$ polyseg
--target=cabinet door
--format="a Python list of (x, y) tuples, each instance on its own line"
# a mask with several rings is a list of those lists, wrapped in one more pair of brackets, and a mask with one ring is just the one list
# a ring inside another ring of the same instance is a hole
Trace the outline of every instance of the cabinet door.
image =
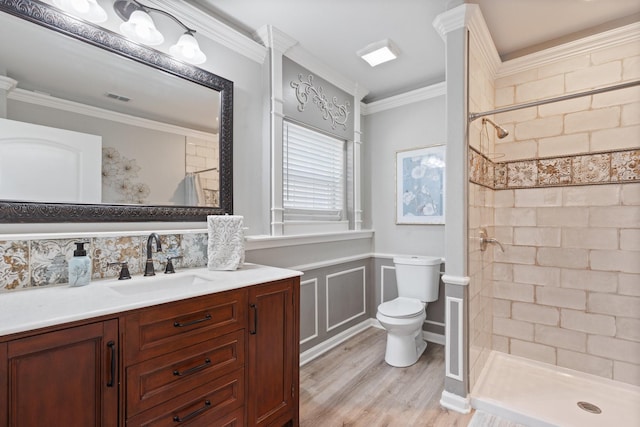
[(249, 293), (249, 324), (248, 425), (253, 426), (265, 426), (284, 419), (285, 423), (298, 424), (297, 395), (298, 383), (299, 357), (298, 353), (299, 341), (297, 334), (298, 328), (297, 300), (298, 296), (296, 284), (300, 282), (298, 278), (252, 287)]
[(53, 424), (67, 427), (116, 426), (118, 418), (118, 398), (117, 351), (118, 329), (116, 319), (66, 329), (10, 341), (7, 346), (8, 366), (8, 426), (13, 427), (33, 427)]

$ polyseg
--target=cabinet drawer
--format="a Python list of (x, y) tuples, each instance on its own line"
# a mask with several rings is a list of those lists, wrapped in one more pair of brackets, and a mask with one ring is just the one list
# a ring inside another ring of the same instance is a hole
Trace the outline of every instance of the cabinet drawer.
[(148, 360), (126, 368), (127, 418), (171, 399), (221, 376), (225, 373), (243, 367), (245, 358), (244, 337), (244, 330), (239, 330), (186, 348), (175, 352)]
[[(244, 380), (243, 369), (239, 369), (218, 379), (178, 396), (166, 403), (152, 408), (132, 418), (128, 419), (126, 423), (127, 427), (134, 427), (143, 426), (147, 427), (204, 426), (208, 427), (219, 426), (235, 426), (233, 419), (240, 420), (242, 426), (242, 419), (244, 388)], [(232, 415), (231, 411), (235, 411)]]
[(125, 341), (124, 349), (125, 357), (125, 364), (128, 365), (180, 349), (244, 327), (246, 322), (247, 290), (240, 289), (157, 306), (141, 310), (126, 316), (124, 321)]

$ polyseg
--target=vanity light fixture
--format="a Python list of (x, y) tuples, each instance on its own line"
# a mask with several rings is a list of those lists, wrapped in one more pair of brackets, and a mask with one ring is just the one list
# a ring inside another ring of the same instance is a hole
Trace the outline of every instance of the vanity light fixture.
[(197, 65), (206, 62), (206, 55), (201, 51), (198, 43), (194, 36), (196, 31), (188, 27), (174, 16), (167, 12), (162, 10), (144, 5), (136, 0), (116, 0), (113, 5), (114, 10), (119, 17), (125, 21), (121, 24), (120, 29), (123, 34), (134, 41), (151, 46), (159, 45), (164, 42), (164, 37), (156, 27), (154, 22), (150, 15), (151, 12), (162, 14), (170, 18), (181, 26), (186, 31), (179, 39), (176, 44), (169, 48), (170, 54), (175, 57), (186, 62)]
[(399, 53), (394, 44), (388, 38), (380, 41), (370, 44), (361, 50), (357, 51), (357, 55), (367, 62), (372, 68), (378, 65), (395, 59), (398, 57)]
[(81, 18), (94, 23), (101, 23), (107, 21), (107, 13), (97, 2), (97, 0), (53, 0), (53, 4), (60, 9), (73, 15), (79, 18)]

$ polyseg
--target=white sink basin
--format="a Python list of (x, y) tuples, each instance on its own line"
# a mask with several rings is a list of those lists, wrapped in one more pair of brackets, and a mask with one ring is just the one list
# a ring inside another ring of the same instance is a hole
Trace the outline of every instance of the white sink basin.
[(117, 281), (108, 285), (113, 290), (123, 295), (135, 295), (151, 293), (160, 293), (166, 291), (172, 291), (178, 289), (182, 289), (211, 288), (214, 283), (195, 274), (189, 273), (163, 274), (161, 273), (155, 276), (147, 276), (149, 277), (140, 276), (127, 280)]

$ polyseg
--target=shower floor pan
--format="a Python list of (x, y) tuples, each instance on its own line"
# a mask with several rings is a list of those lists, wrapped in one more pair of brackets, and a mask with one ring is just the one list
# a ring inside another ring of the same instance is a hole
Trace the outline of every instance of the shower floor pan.
[(471, 394), (471, 406), (479, 410), (531, 427), (600, 427), (604, 426), (629, 427), (640, 426), (640, 387), (633, 386), (604, 378), (499, 352), (493, 350)]

